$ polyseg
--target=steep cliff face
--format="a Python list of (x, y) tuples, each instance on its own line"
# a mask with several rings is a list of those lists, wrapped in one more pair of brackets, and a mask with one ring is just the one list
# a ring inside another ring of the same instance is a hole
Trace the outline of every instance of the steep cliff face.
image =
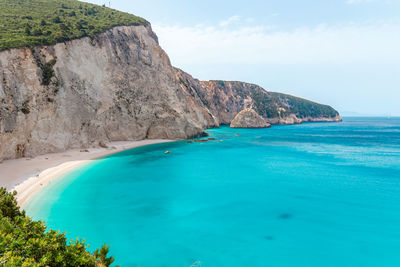
[(156, 37), (149, 26), (124, 26), (111, 29), (93, 39), (85, 38), (34, 49), (12, 49), (0, 53), (0, 159), (33, 155), (95, 145), (100, 141), (135, 140), (147, 138), (170, 138), (175, 139), (192, 137), (203, 133), (205, 128), (217, 126), (218, 122), (201, 101), (197, 101), (180, 82), (165, 52), (160, 48)]
[(240, 82), (208, 81), (202, 82), (182, 71), (171, 66), (168, 56), (160, 47), (156, 36), (152, 31), (149, 24), (138, 26), (121, 26), (113, 28), (92, 38), (87, 37), (44, 47), (12, 49), (0, 52), (0, 160), (63, 151), (72, 148), (98, 146), (100, 142), (154, 138), (182, 139), (202, 135), (206, 128), (217, 127), (221, 124), (230, 124), (237, 114), (247, 108), (251, 108), (267, 122), (274, 124), (291, 124), (306, 121), (339, 121), (340, 117), (333, 108), (302, 99), (282, 94), (268, 92), (256, 85)]
[(247, 108), (252, 108), (268, 122), (272, 124), (298, 124), (305, 121), (341, 121), (339, 113), (330, 106), (320, 104), (310, 101), (292, 96), (278, 93), (268, 92), (259, 86), (247, 83), (234, 81), (204, 81), (192, 84), (197, 88), (198, 95), (202, 99), (203, 103), (217, 118), (221, 124), (229, 124), (238, 113)]

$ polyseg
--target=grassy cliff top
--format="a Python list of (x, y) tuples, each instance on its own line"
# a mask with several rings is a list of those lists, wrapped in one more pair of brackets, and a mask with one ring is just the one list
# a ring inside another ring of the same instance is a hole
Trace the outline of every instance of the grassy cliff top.
[[(255, 108), (261, 116), (269, 118), (279, 117), (279, 115), (285, 115), (294, 114), (300, 118), (312, 117), (315, 118), (332, 118), (340, 114), (335, 109), (328, 105), (324, 105), (301, 98), (285, 94), (272, 92), (268, 92), (259, 86), (254, 84), (246, 83), (235, 81), (230, 81), (214, 80), (219, 86), (224, 87), (228, 84), (234, 85), (232, 89), (236, 95), (240, 96), (244, 99), (250, 96), (254, 101)], [(285, 111), (279, 111), (279, 108), (284, 108)]]
[(20, 47), (31, 47), (43, 45), (47, 45), (87, 36), (93, 36), (115, 26), (130, 25), (143, 25), (149, 23), (142, 18), (126, 13), (105, 7), (73, 0), (0, 0), (0, 51), (11, 48)]
[(312, 101), (297, 97), (281, 93), (269, 92), (278, 101), (282, 103), (286, 103), (290, 107), (289, 111), (297, 115), (301, 118), (308, 117), (320, 118), (321, 117), (330, 117), (330, 118), (340, 115), (335, 109), (328, 105), (320, 104)]

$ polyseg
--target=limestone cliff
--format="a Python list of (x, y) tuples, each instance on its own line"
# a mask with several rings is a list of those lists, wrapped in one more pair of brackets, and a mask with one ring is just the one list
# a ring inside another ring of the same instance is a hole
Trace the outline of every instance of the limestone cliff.
[(271, 127), (271, 125), (265, 121), (266, 120), (257, 113), (257, 112), (250, 108), (247, 108), (238, 113), (232, 121), (230, 125), (231, 128), (266, 128)]
[(303, 121), (331, 121), (340, 119), (338, 113), (330, 107), (286, 95), (268, 92), (256, 85), (246, 83), (215, 81), (201, 82), (184, 72), (171, 66), (168, 56), (159, 46), (158, 41), (149, 24), (137, 26), (121, 26), (110, 29), (92, 38), (87, 37), (53, 45), (33, 48), (15, 48), (0, 52), (0, 160), (63, 151), (68, 149), (94, 146), (111, 141), (159, 138), (182, 139), (202, 135), (206, 128), (217, 127), (221, 124), (229, 124), (239, 112), (246, 108), (251, 107), (269, 123), (299, 123)]
[(71, 148), (85, 147), (96, 145), (101, 141), (134, 140), (149, 138), (166, 138), (179, 139), (201, 135), (206, 127), (219, 126), (212, 114), (187, 91), (180, 83), (166, 53), (160, 48), (156, 37), (149, 26), (123, 26), (111, 29), (93, 39), (84, 38), (33, 49), (28, 48), (7, 50), (0, 53), (0, 159), (11, 158), (61, 151)]
[(195, 80), (189, 85), (190, 79), (182, 79), (185, 75), (182, 71), (178, 70), (181, 76), (181, 80), (194, 90), (202, 101), (205, 106), (214, 114), (220, 124), (230, 124), (234, 117), (241, 111), (247, 108), (252, 108), (268, 122), (272, 124), (297, 124), (307, 121), (341, 121), (339, 113), (330, 106), (320, 104), (307, 100), (284, 94), (269, 92), (257, 85), (242, 82), (232, 81), (199, 81)]

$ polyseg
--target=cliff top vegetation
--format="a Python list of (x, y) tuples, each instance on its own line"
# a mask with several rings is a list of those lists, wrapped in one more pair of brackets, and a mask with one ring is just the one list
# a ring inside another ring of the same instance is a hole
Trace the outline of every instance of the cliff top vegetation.
[(280, 93), (270, 92), (271, 96), (275, 98), (277, 102), (284, 103), (287, 105), (287, 114), (292, 113), (296, 114), (299, 118), (310, 117), (316, 118), (329, 117), (334, 117), (339, 115), (339, 113), (329, 105), (325, 105), (301, 98), (285, 94)]
[(142, 18), (106, 7), (72, 0), (0, 0), (0, 51), (11, 48), (22, 47), (32, 47), (44, 45), (48, 45), (69, 40), (97, 34), (116, 26), (131, 25), (144, 25), (149, 23)]
[(250, 96), (254, 101), (256, 111), (262, 116), (266, 118), (272, 118), (281, 116), (284, 117), (293, 114), (300, 118), (312, 117), (317, 118), (332, 118), (340, 114), (330, 106), (317, 103), (301, 98), (285, 94), (272, 92), (268, 92), (259, 86), (258, 85), (234, 81), (228, 81), (216, 80), (212, 82), (216, 82), (221, 88), (231, 85), (235, 95), (242, 97), (244, 99)]

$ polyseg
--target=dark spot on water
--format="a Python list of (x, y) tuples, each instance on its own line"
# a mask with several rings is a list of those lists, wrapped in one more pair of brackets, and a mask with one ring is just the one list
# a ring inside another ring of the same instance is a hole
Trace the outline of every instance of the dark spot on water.
[(292, 214), (288, 213), (284, 213), (280, 214), (278, 218), (284, 220), (290, 219), (294, 216)]
[(263, 239), (270, 241), (274, 240), (275, 238), (272, 236), (268, 235), (263, 237), (265, 238)]

